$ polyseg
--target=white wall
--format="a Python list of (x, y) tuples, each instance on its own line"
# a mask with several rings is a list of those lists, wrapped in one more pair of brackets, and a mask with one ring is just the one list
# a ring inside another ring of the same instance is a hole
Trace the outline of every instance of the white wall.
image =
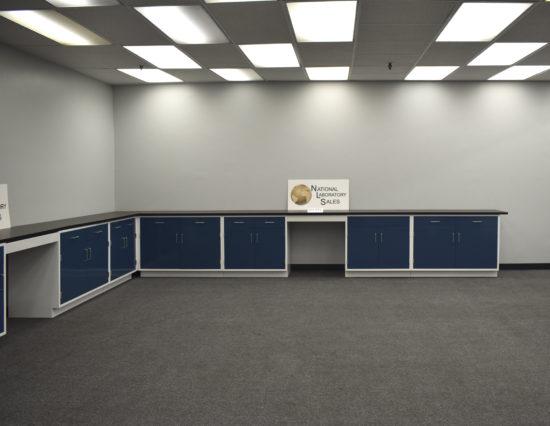
[(0, 45), (0, 183), (8, 183), (11, 221), (14, 226), (114, 210), (114, 138), (112, 88), (69, 70), (22, 53), (4, 45)]
[(546, 186), (550, 179), (550, 85), (542, 83), (291, 83), (176, 85), (116, 87), (114, 99), (116, 142), (116, 200), (118, 209), (185, 210), (218, 209), (286, 209), (286, 187), (288, 178), (350, 178), (351, 209), (439, 208), (456, 209), (489, 208), (507, 210), (511, 215), (503, 218), (501, 262), (550, 262), (550, 228), (547, 217), (550, 210), (550, 196)]

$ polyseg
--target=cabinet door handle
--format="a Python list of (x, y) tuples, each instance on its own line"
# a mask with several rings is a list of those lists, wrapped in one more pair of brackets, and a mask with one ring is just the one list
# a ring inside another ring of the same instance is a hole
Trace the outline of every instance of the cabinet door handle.
[(117, 226), (113, 227), (113, 229), (119, 229), (122, 227), (120, 226)]
[(92, 253), (92, 248), (89, 248), (90, 254), (89, 260), (92, 260), (92, 255), (93, 251)]
[(237, 224), (243, 224), (246, 222), (242, 221), (235, 221), (232, 223)]
[(163, 224), (166, 222), (162, 221), (156, 221), (153, 223), (158, 224)]
[(256, 244), (259, 244), (259, 233), (256, 233)]
[(251, 231), (250, 236), (250, 244), (253, 244), (253, 234)]
[(383, 234), (381, 231), (380, 236), (380, 242), (382, 245), (383, 241)]
[(374, 236), (374, 243), (377, 243), (377, 234), (375, 231)]
[(265, 224), (273, 224), (276, 222), (274, 221), (264, 221)]
[(81, 236), (78, 235), (70, 237), (71, 240), (79, 239), (80, 237)]
[(440, 223), (440, 220), (430, 220), (430, 223)]
[(462, 233), (458, 232), (458, 243), (461, 243), (461, 234)]
[(178, 240), (179, 236), (178, 233), (175, 234), (176, 238), (175, 236), (176, 240), (176, 244), (178, 244)]
[(103, 233), (103, 230), (99, 230), (94, 232), (96, 233), (94, 234), (99, 234)]
[(205, 224), (205, 222), (203, 221), (196, 221), (193, 223), (198, 224)]
[(86, 251), (85, 252), (85, 258), (84, 260), (85, 262), (89, 260), (88, 255), (88, 248), (86, 248), (82, 250)]
[(472, 223), (483, 223), (483, 220), (473, 220)]
[(184, 233), (181, 233), (181, 244), (185, 243), (184, 242)]
[(455, 232), (452, 232), (452, 242), (454, 245), (455, 241)]

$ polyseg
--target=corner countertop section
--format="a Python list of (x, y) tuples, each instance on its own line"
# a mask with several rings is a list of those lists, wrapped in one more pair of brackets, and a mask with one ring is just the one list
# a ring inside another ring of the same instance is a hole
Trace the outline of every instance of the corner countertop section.
[(0, 231), (0, 243), (6, 243), (56, 232), (68, 229), (138, 216), (281, 216), (304, 215), (337, 215), (341, 216), (358, 215), (432, 215), (436, 216), (451, 215), (473, 215), (477, 216), (498, 215), (507, 215), (506, 211), (486, 209), (458, 209), (454, 210), (422, 209), (391, 209), (389, 210), (361, 210), (339, 211), (328, 211), (321, 213), (308, 213), (304, 211), (270, 210), (252, 210), (240, 211), (236, 210), (198, 211), (127, 211), (111, 212), (78, 217), (18, 226)]

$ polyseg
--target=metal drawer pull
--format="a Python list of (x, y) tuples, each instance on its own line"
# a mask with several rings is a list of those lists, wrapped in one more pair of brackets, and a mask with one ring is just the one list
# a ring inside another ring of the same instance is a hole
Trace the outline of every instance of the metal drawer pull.
[(374, 242), (377, 243), (377, 234), (375, 231), (374, 236)]
[(276, 222), (274, 221), (264, 221), (265, 224), (273, 224)]
[(256, 244), (259, 244), (259, 233), (256, 233)]
[(119, 229), (123, 226), (115, 226), (114, 229)]
[(95, 231), (95, 234), (99, 234), (103, 233), (103, 230), (98, 230), (100, 231)]
[(251, 231), (250, 236), (250, 244), (253, 244), (253, 234)]
[(196, 221), (193, 223), (198, 224), (205, 224), (205, 222), (203, 221)]
[(153, 223), (158, 224), (163, 224), (166, 222), (162, 221), (156, 221)]
[(73, 236), (69, 238), (72, 240), (74, 240), (80, 238), (80, 236), (78, 235), (77, 236)]
[(380, 242), (382, 245), (383, 241), (383, 234), (381, 231), (380, 236)]
[(430, 220), (430, 223), (440, 223), (440, 220)]
[(243, 224), (246, 222), (242, 221), (235, 221), (232, 223), (237, 224)]
[(176, 245), (178, 242), (178, 233), (174, 234), (176, 235)]
[(458, 243), (461, 243), (461, 234), (462, 233), (458, 232)]
[(455, 243), (455, 232), (453, 232), (452, 235), (452, 243)]
[(473, 220), (472, 223), (483, 223), (483, 220)]

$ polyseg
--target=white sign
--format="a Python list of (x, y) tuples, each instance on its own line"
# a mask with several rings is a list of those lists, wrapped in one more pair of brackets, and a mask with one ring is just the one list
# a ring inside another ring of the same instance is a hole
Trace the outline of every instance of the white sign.
[(288, 211), (305, 210), (309, 212), (315, 212), (333, 210), (349, 210), (349, 179), (326, 180), (312, 179), (293, 179), (288, 181)]
[(5, 229), (11, 227), (9, 211), (8, 203), (8, 199), (7, 184), (0, 184), (0, 229)]

